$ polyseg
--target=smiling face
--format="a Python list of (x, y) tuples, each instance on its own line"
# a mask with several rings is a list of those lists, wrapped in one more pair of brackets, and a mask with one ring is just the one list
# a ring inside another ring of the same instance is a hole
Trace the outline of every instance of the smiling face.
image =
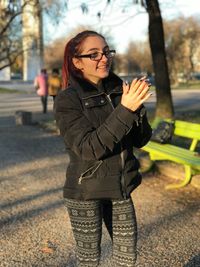
[[(101, 79), (105, 78), (109, 75), (109, 71), (111, 66), (112, 60), (111, 58), (107, 58), (104, 54), (101, 59), (96, 61), (92, 60), (88, 57), (78, 58), (73, 58), (73, 62), (76, 67), (77, 68), (81, 70), (84, 78), (95, 84), (99, 84), (98, 83)], [(81, 46), (81, 51), (78, 55), (89, 55), (98, 52), (102, 53), (108, 51), (109, 49), (108, 45), (107, 44), (103, 38), (99, 36), (88, 36), (83, 42)]]

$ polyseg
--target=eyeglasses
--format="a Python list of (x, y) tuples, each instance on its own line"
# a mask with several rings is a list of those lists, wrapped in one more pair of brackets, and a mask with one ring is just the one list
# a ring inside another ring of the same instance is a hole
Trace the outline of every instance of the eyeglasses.
[(75, 57), (80, 58), (89, 58), (94, 61), (98, 61), (102, 59), (103, 55), (107, 56), (105, 57), (109, 59), (114, 57), (116, 53), (116, 51), (114, 50), (108, 50), (104, 52), (95, 52), (90, 54), (82, 55), (78, 55)]

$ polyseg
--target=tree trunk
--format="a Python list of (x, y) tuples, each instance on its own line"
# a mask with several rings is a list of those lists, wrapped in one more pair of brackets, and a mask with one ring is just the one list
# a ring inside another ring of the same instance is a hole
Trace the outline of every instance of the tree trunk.
[(154, 116), (164, 118), (173, 118), (174, 114), (174, 111), (172, 99), (170, 84), (168, 68), (166, 57), (164, 38), (163, 24), (160, 10), (158, 0), (146, 0), (147, 10), (149, 17), (149, 39), (152, 56), (153, 64), (155, 75), (156, 95), (157, 99), (156, 104), (156, 112)]

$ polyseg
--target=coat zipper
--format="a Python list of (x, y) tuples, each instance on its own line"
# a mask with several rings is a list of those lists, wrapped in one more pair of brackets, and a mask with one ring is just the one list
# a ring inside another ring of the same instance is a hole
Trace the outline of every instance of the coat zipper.
[[(101, 160), (97, 166), (96, 165), (95, 169), (94, 166), (93, 166), (89, 168), (83, 173), (81, 175), (78, 179), (78, 184), (81, 184), (82, 182), (82, 180), (88, 179), (92, 177), (92, 176), (97, 170), (101, 165), (103, 161)], [(93, 169), (94, 169), (90, 175), (86, 176), (84, 176), (86, 173)]]
[[(127, 198), (125, 188), (125, 183), (124, 170), (125, 162), (124, 158), (124, 154), (123, 150), (120, 154), (121, 161), (122, 173), (120, 183), (121, 181), (121, 187), (123, 198), (125, 199)], [(105, 94), (113, 110), (115, 109), (112, 102), (110, 95)], [(121, 151), (122, 149), (122, 145), (120, 141)]]

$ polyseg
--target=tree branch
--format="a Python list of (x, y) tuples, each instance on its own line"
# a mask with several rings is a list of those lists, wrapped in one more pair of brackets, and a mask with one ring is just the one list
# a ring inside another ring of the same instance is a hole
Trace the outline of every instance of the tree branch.
[(128, 17), (124, 20), (117, 23), (118, 24), (113, 24), (107, 25), (105, 26), (112, 27), (118, 26), (122, 24), (123, 24), (128, 21), (128, 20), (137, 16), (138, 15), (142, 14), (146, 14), (146, 12), (141, 12), (137, 13)]

